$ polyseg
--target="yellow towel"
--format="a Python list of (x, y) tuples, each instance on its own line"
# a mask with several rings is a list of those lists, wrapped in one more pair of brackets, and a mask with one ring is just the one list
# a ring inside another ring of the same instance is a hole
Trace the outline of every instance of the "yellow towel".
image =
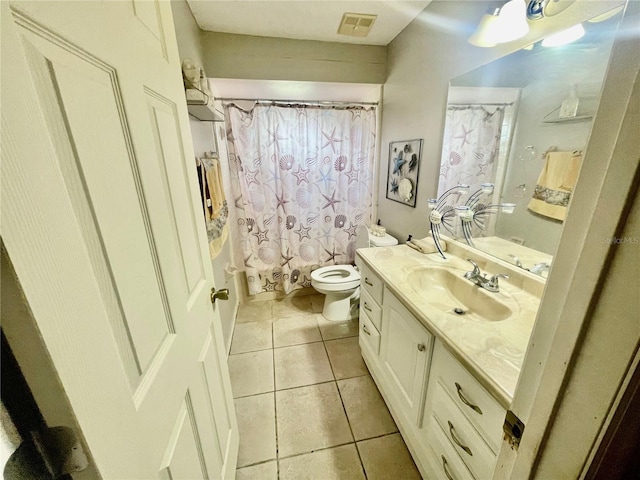
[(228, 213), (228, 208), (223, 188), (220, 160), (212, 157), (205, 158), (197, 159), (200, 167), (200, 177), (201, 190), (205, 215), (210, 254), (212, 259), (216, 257), (220, 252), (228, 236), (228, 227), (227, 223)]
[(547, 152), (545, 159), (545, 164), (540, 175), (531, 200), (528, 207), (531, 211), (554, 219), (564, 221), (571, 195), (577, 179), (582, 159), (582, 151), (560, 151), (558, 152)]

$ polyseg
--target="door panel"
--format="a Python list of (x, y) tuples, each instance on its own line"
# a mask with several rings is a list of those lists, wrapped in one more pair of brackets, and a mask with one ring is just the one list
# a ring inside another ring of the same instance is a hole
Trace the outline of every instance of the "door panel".
[[(174, 329), (159, 269), (153, 239), (146, 228), (148, 216), (145, 199), (139, 184), (135, 157), (128, 147), (130, 133), (122, 110), (118, 108), (122, 101), (114, 69), (85, 52), (79, 56), (77, 48), (41, 27), (37, 32), (25, 29), (20, 32), (27, 51), (27, 62), (41, 104), (46, 106), (44, 113), (50, 136), (60, 153), (58, 157), (79, 221), (84, 229), (85, 240), (92, 249), (91, 256), (97, 276), (101, 276), (103, 296), (112, 309), (111, 321), (125, 368), (133, 387), (137, 384), (164, 340)], [(104, 192), (112, 189), (112, 185), (118, 185), (118, 195), (112, 197)], [(125, 237), (118, 233), (121, 227), (130, 233)], [(87, 128), (95, 135), (85, 135)], [(156, 288), (148, 287), (155, 282)]]
[(224, 392), (217, 386), (225, 383), (226, 369), (226, 363), (222, 365), (216, 352), (223, 345), (216, 345), (216, 338), (211, 330), (207, 335), (199, 358), (201, 378), (206, 389), (206, 397), (208, 401), (208, 407), (212, 421), (216, 426), (217, 443), (221, 458), (226, 458), (228, 455), (228, 450), (232, 448), (233, 438), (235, 434), (234, 426), (235, 420), (235, 414), (229, 407), (230, 405), (225, 400)]
[(182, 147), (175, 104), (149, 89), (145, 89), (158, 158), (157, 167), (162, 176), (162, 180), (165, 190), (165, 196), (168, 201), (166, 207), (168, 212), (172, 212), (172, 222), (177, 228), (177, 242), (180, 248), (180, 256), (184, 275), (185, 289), (189, 296), (197, 293), (198, 287), (204, 279), (203, 267), (198, 250), (198, 239), (195, 227), (197, 223), (193, 211), (189, 204), (189, 186), (185, 181), (188, 177), (186, 170), (186, 161)]
[(193, 406), (188, 392), (178, 413), (175, 425), (170, 437), (160, 473), (160, 477), (167, 480), (180, 479), (208, 479), (207, 469), (204, 460), (204, 454), (198, 433)]
[(136, 18), (144, 28), (137, 31), (143, 39), (146, 44), (156, 52), (166, 58), (166, 47), (165, 40), (158, 3), (156, 1), (142, 0), (132, 0), (133, 11)]
[(234, 476), (238, 444), (237, 429), (219, 317), (207, 296), (213, 281), (199, 197), (170, 8), (166, 2), (59, 2), (2, 2), (2, 236), (44, 342), (101, 474), (106, 478), (226, 478)]

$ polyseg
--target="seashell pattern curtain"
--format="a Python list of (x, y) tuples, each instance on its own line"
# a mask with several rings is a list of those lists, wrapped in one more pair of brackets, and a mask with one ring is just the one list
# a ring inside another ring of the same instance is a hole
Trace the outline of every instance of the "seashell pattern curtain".
[(471, 194), (479, 189), (482, 183), (489, 183), (494, 181), (500, 145), (505, 106), (465, 105), (450, 105), (447, 109), (438, 191), (438, 196), (458, 184), (469, 184)]
[(250, 294), (276, 290), (288, 292), (311, 285), (311, 271), (321, 266), (352, 263), (355, 257), (355, 245), (358, 226), (371, 223), (374, 180), (374, 164), (376, 141), (376, 108), (257, 104), (250, 110), (245, 110), (234, 104), (229, 104), (225, 106), (232, 198), (230, 208), (233, 258), (236, 267), (246, 272)]

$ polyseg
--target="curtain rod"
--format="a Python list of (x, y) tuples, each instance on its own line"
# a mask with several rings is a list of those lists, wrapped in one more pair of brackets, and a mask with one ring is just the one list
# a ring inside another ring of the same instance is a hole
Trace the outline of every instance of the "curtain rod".
[(379, 102), (354, 102), (336, 101), (304, 100), (306, 101), (298, 100), (289, 100), (261, 99), (261, 100), (246, 98), (217, 98), (215, 99), (224, 102), (248, 101), (259, 104), (263, 103), (270, 104), (280, 103), (289, 104), (310, 105), (325, 106), (339, 105), (348, 106), (377, 106)]
[(510, 102), (506, 103), (507, 102), (503, 103), (449, 103), (446, 105), (451, 106), (510, 106), (514, 104), (514, 102)]

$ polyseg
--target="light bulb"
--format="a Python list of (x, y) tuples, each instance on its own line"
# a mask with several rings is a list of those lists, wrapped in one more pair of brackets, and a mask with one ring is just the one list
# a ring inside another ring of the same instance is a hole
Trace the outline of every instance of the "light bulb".
[(527, 8), (524, 0), (511, 0), (501, 7), (496, 26), (496, 35), (495, 39), (497, 43), (504, 43), (512, 41), (522, 37), (528, 33), (529, 27), (527, 22), (526, 11)]
[(484, 14), (479, 23), (478, 26), (474, 32), (467, 40), (469, 44), (480, 47), (495, 47), (497, 44), (496, 37), (496, 33), (498, 26), (498, 17), (497, 12), (493, 14)]
[(546, 38), (542, 41), (542, 47), (555, 47), (564, 45), (570, 43), (579, 39), (586, 34), (582, 24), (578, 24), (570, 28), (562, 31), (561, 31)]

